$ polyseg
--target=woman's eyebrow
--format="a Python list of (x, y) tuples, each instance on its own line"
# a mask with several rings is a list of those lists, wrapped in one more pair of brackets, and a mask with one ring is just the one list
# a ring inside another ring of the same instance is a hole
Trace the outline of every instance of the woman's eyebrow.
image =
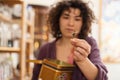
[(63, 13), (64, 16), (69, 16), (69, 13)]
[[(65, 12), (64, 11), (63, 16), (70, 16), (69, 12)], [(75, 15), (74, 17), (81, 17), (80, 13), (79, 15)]]

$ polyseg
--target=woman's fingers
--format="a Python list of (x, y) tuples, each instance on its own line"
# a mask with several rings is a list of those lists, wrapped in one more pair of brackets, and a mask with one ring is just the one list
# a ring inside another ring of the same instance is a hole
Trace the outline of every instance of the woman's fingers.
[(88, 42), (82, 39), (73, 38), (75, 39), (71, 39), (71, 44), (72, 44), (74, 48), (74, 52), (72, 53), (74, 53), (73, 58), (74, 56), (75, 61), (82, 61), (86, 59), (90, 53), (91, 51), (91, 46), (87, 43)]
[(82, 56), (87, 57), (88, 55), (88, 53), (83, 49), (79, 47), (76, 47), (76, 50), (74, 51), (76, 51), (82, 55)]
[(74, 47), (79, 47), (83, 49), (89, 54), (91, 50), (91, 46), (87, 43), (88, 42), (82, 39), (73, 38), (75, 39), (71, 39), (71, 42)]
[(80, 52), (75, 51), (73, 56), (74, 60), (78, 62), (78, 61), (82, 61), (86, 58), (84, 56), (79, 53)]

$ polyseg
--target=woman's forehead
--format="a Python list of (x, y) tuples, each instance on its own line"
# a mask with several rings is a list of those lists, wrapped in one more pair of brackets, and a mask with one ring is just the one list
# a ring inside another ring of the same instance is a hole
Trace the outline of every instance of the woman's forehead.
[(69, 13), (70, 14), (71, 13), (75, 15), (80, 15), (81, 13), (81, 11), (77, 8), (69, 8), (65, 10), (64, 9), (63, 13)]

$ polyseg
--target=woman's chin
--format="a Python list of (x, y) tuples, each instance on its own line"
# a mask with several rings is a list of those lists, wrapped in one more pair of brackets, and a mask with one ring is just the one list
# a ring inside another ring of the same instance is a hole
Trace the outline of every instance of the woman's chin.
[(66, 38), (70, 38), (70, 39), (74, 37), (70, 36), (63, 36)]

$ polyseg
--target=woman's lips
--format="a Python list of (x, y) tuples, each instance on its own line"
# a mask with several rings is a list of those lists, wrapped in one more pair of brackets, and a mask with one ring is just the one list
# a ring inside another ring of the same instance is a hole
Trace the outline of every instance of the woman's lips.
[(73, 29), (65, 29), (69, 32), (75, 32), (75, 30)]

